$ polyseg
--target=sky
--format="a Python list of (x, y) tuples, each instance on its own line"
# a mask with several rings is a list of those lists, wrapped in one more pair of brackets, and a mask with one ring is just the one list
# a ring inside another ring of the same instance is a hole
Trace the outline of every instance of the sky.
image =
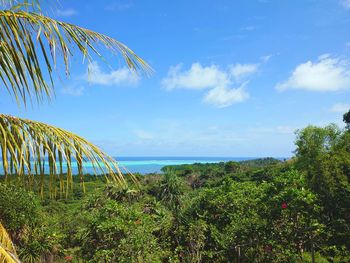
[(93, 56), (92, 62), (86, 62), (77, 51), (71, 61), (71, 72), (68, 79), (62, 71), (55, 79), (56, 96), (52, 101), (20, 109), (13, 99), (2, 89), (0, 104), (0, 112), (52, 124), (81, 135), (96, 144), (113, 156), (175, 156), (290, 157), (294, 150), (295, 131), (309, 125), (323, 126), (333, 122), (342, 126), (342, 115), (350, 109), (350, 0), (199, 0), (156, 1), (116, 0), (93, 1), (89, 0), (61, 0), (57, 6), (46, 7), (46, 13), (56, 19), (75, 24), (110, 36), (126, 44), (153, 67), (154, 73), (150, 76), (132, 74), (126, 67), (122, 59), (103, 51), (105, 62)]

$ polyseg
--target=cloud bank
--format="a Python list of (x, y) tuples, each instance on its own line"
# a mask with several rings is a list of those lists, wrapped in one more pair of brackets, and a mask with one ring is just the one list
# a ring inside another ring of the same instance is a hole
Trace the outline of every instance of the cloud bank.
[(249, 93), (245, 90), (245, 86), (247, 83), (247, 78), (256, 72), (258, 68), (258, 64), (242, 64), (230, 65), (227, 70), (222, 70), (216, 65), (204, 66), (199, 63), (193, 63), (188, 70), (182, 70), (182, 64), (170, 68), (166, 77), (162, 81), (162, 85), (166, 90), (180, 89), (207, 90), (207, 93), (204, 95), (203, 102), (219, 107), (227, 107), (240, 102), (244, 101), (249, 98)]
[(75, 78), (70, 84), (66, 86), (61, 89), (61, 93), (66, 95), (75, 96), (81, 96), (85, 91), (84, 84), (87, 83), (92, 84), (96, 84), (102, 86), (124, 86), (124, 87), (137, 85), (139, 83), (140, 77), (125, 67), (123, 67), (117, 70), (113, 70), (108, 72), (103, 71), (97, 62), (93, 61), (88, 65), (88, 69), (86, 73)]
[(138, 84), (139, 80), (139, 77), (128, 69), (129, 68), (124, 67), (120, 69), (116, 70), (113, 70), (109, 72), (103, 72), (97, 62), (93, 62), (89, 64), (88, 69), (87, 78), (89, 83), (110, 86), (117, 85), (132, 86)]
[(241, 64), (239, 63), (235, 65), (230, 67), (230, 69), (232, 76), (237, 80), (235, 81), (239, 81), (243, 78), (253, 74), (257, 72), (259, 64)]
[(289, 78), (285, 81), (276, 85), (276, 89), (280, 91), (290, 89), (309, 90), (307, 91), (326, 92), (346, 90), (350, 88), (350, 66), (348, 61), (333, 57), (328, 54), (324, 55), (320, 56), (316, 62), (308, 61), (304, 63), (297, 66), (294, 70)]

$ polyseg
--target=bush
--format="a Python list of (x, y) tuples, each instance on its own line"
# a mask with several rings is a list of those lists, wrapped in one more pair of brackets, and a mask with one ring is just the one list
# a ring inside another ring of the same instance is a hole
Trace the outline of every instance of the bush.
[(36, 198), (34, 194), (14, 185), (5, 185), (0, 183), (0, 219), (3, 224), (12, 236), (18, 236), (23, 229), (27, 226), (29, 227), (37, 222), (40, 208), (40, 204), (38, 199)]
[[(91, 199), (87, 205), (90, 218), (85, 227), (80, 233), (80, 237), (82, 257), (89, 262), (162, 262), (170, 253), (166, 247), (162, 247), (161, 240), (161, 236), (169, 226), (171, 219), (169, 212), (155, 204), (136, 202), (131, 198), (121, 198), (121, 195), (127, 196), (130, 194), (122, 190), (118, 192), (114, 189), (111, 195), (111, 189), (108, 187), (106, 193)], [(125, 202), (118, 201), (120, 198)], [(117, 195), (117, 200), (114, 199)]]

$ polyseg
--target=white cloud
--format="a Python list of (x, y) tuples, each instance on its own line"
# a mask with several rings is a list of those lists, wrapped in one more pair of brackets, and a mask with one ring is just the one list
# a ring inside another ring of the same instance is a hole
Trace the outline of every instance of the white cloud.
[(331, 112), (340, 113), (344, 113), (348, 111), (349, 111), (350, 107), (350, 104), (342, 103), (338, 103), (334, 105), (330, 108)]
[(210, 90), (205, 96), (204, 98), (204, 102), (211, 104), (220, 108), (229, 106), (235, 103), (243, 102), (244, 101), (249, 98), (249, 95), (242, 85), (242, 87), (231, 89), (233, 88), (219, 87)]
[(194, 63), (188, 71), (181, 71), (182, 65), (180, 64), (176, 66), (170, 67), (168, 74), (166, 78), (162, 80), (162, 84), (166, 89), (171, 90), (176, 88), (195, 89), (202, 89), (213, 88), (219, 86), (227, 86), (230, 82), (229, 77), (227, 73), (222, 71), (215, 65), (204, 67), (199, 63)]
[(88, 69), (87, 77), (89, 82), (94, 84), (105, 85), (119, 85), (130, 86), (138, 84), (139, 80), (139, 78), (135, 73), (131, 72), (128, 68), (124, 67), (120, 69), (111, 71), (112, 72), (103, 72), (97, 62), (93, 62), (89, 64)]
[(199, 63), (193, 63), (189, 70), (182, 70), (182, 65), (180, 64), (176, 66), (170, 67), (167, 77), (162, 80), (162, 86), (168, 90), (178, 89), (176, 88), (199, 90), (209, 90), (205, 95), (203, 101), (206, 103), (219, 107), (226, 107), (231, 105), (248, 99), (249, 95), (244, 87), (246, 83), (242, 83), (244, 79), (257, 71), (258, 64), (238, 64), (229, 66), (227, 70), (221, 70), (217, 65), (203, 66)]
[(258, 69), (259, 64), (239, 64), (239, 63), (235, 65), (230, 67), (231, 73), (236, 80), (239, 81), (243, 78), (247, 77), (252, 74), (256, 73)]
[(270, 55), (261, 56), (260, 58), (262, 61), (262, 62), (266, 63), (275, 55), (272, 54), (268, 54)]
[(56, 12), (58, 16), (63, 17), (68, 17), (73, 16), (77, 14), (77, 11), (75, 9), (69, 8), (67, 9), (61, 10), (57, 10), (57, 12)]
[(66, 95), (75, 96), (79, 96), (83, 95), (84, 89), (84, 87), (82, 86), (76, 86), (72, 85), (74, 86), (65, 86), (65, 87), (61, 89), (61, 92)]
[(350, 66), (348, 61), (333, 57), (328, 54), (320, 56), (316, 62), (308, 61), (305, 63), (298, 65), (293, 72), (289, 79), (284, 82), (280, 83), (276, 85), (276, 89), (282, 91), (288, 89), (299, 89), (304, 90), (325, 92), (330, 91), (336, 91), (345, 90), (350, 88)]

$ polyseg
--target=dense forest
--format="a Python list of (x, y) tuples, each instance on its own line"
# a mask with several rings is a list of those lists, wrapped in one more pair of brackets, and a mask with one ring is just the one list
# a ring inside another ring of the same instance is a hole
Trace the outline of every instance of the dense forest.
[(333, 124), (323, 127), (309, 126), (296, 132), (294, 157), (284, 161), (268, 158), (239, 162), (226, 162), (211, 164), (197, 164), (163, 167), (163, 174), (136, 175), (139, 183), (130, 183), (126, 189), (107, 182), (103, 176), (87, 176), (85, 195), (79, 185), (79, 178), (75, 178), (73, 195), (67, 197), (58, 196), (54, 199), (48, 196), (40, 197), (36, 190), (28, 191), (22, 181), (15, 177), (10, 184), (0, 183), (0, 218), (15, 244), (20, 258), (23, 262), (313, 262), (350, 262), (350, 124), (350, 113), (343, 115), (347, 126), (344, 130)]

